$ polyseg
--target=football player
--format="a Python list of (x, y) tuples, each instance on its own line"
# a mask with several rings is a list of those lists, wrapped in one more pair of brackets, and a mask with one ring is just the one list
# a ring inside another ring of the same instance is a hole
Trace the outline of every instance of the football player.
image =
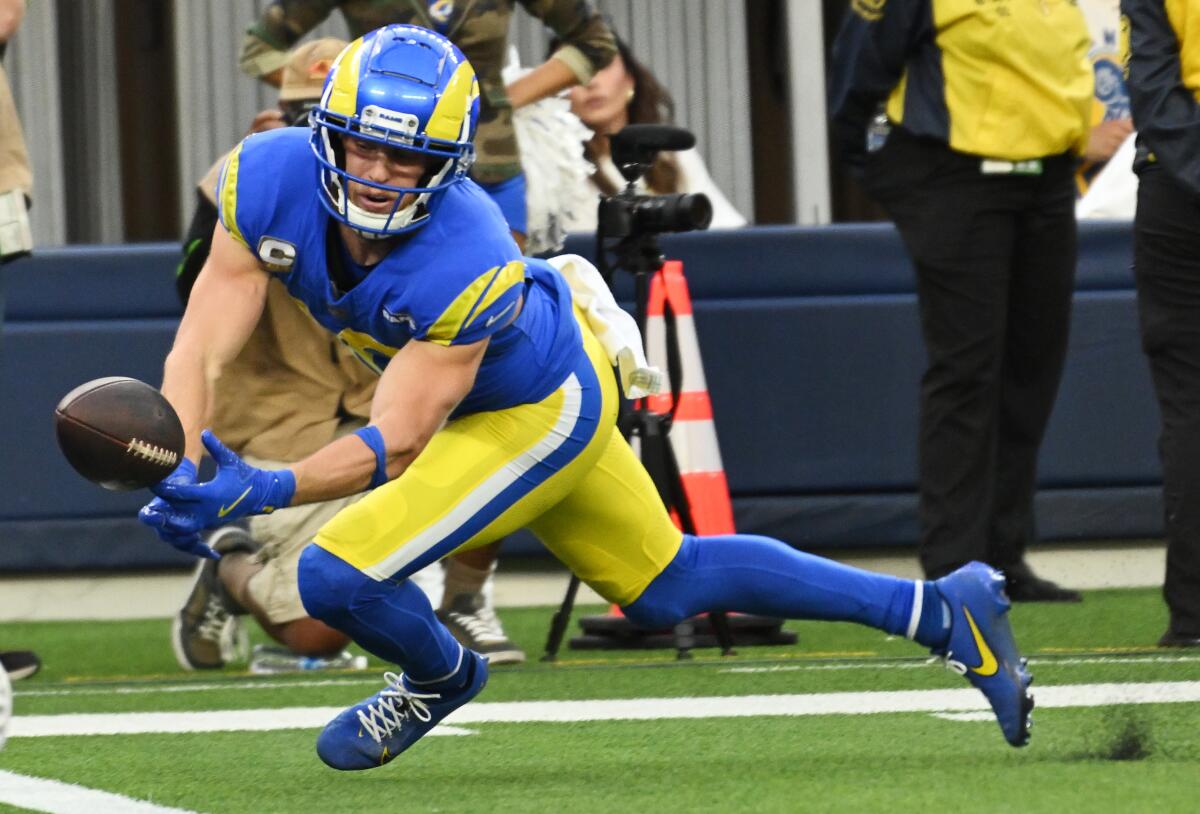
[[(366, 424), (377, 376), (295, 304), (280, 281), (270, 282), (262, 317), (235, 359), (225, 365), (213, 388), (211, 425), (228, 445), (258, 467), (280, 467), (301, 459), (337, 436)], [(257, 648), (249, 669), (282, 669), (286, 663), (343, 667), (352, 663), (344, 635), (307, 616), (299, 596), (296, 574), (300, 552), (325, 521), (356, 498), (352, 496), (247, 519), (246, 527), (229, 526), (216, 530), (204, 543), (224, 554), (220, 561), (205, 559), (197, 567), (191, 589), (173, 622), (171, 640), (177, 662), (186, 669), (215, 669), (234, 659), (245, 639), (240, 616), (251, 613), (265, 632), (285, 648)], [(490, 574), (470, 579), (479, 564), (448, 558), (444, 573), (440, 563), (422, 571), (418, 583), (435, 604), (441, 599), (440, 615), (463, 644), (483, 654), (492, 665), (524, 661), (524, 653), (509, 640), (487, 597)], [(330, 66), (347, 42), (323, 37), (296, 47), (284, 67), (277, 108), (256, 115), (251, 134), (292, 124), (307, 126), (308, 111), (319, 101)], [(196, 207), (184, 244), (184, 257), (176, 271), (176, 287), (184, 304), (208, 255), (218, 215), (217, 189), (224, 158), (215, 164), (197, 186)]]
[[(478, 109), (478, 87), (471, 66), (451, 42), (427, 29), (388, 25), (350, 43), (334, 63), (308, 134), (290, 127), (248, 137), (227, 160), (219, 187), (220, 222), (166, 364), (162, 390), (178, 411), (187, 435), (186, 461), (160, 485), (140, 516), (168, 542), (196, 552), (201, 530), (249, 515), (370, 490), (327, 523), (299, 559), (299, 588), (307, 612), (404, 671), (386, 674), (384, 689), (341, 713), (319, 735), (316, 752), (334, 769), (366, 769), (389, 762), (485, 687), (488, 664), (452, 637), (408, 575), (450, 553), (487, 544), (526, 526), (567, 566), (637, 624), (658, 628), (703, 611), (741, 611), (780, 617), (853, 621), (908, 637), (942, 655), (985, 694), (1009, 743), (1022, 746), (1028, 738), (1029, 678), (1008, 625), (1002, 575), (979, 563), (971, 564), (933, 583), (863, 572), (755, 535), (697, 538), (675, 529), (645, 469), (615, 427), (619, 386), (612, 364), (631, 348), (604, 321), (601, 308), (579, 309), (566, 275), (579, 281), (582, 258), (538, 261), (520, 256), (497, 206), (467, 176)], [(205, 430), (211, 380), (237, 351), (259, 317), (268, 279), (278, 279), (314, 319), (346, 340), (380, 375), (367, 426), (324, 447), (288, 469), (251, 467)], [(213, 479), (198, 483), (195, 463), (205, 448), (218, 464)], [(638, 365), (619, 365), (623, 387), (647, 386)]]

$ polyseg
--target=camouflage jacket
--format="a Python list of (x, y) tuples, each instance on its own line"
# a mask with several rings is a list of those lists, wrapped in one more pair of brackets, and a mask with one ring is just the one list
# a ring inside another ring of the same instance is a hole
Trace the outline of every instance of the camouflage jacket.
[[(481, 183), (495, 183), (512, 177), (520, 171), (519, 155), (512, 123), (512, 111), (501, 75), (506, 57), (509, 24), (516, 2), (552, 29), (565, 44), (553, 56), (565, 62), (582, 84), (587, 82), (596, 71), (608, 64), (616, 50), (612, 33), (588, 0), (441, 0), (436, 4), (426, 0), (277, 0), (266, 8), (261, 18), (247, 31), (240, 60), (241, 70), (255, 77), (269, 73), (285, 63), (287, 50), (337, 8), (341, 10), (352, 38), (389, 23), (410, 23), (437, 30), (449, 37), (463, 52), (476, 70), (481, 90), (480, 122), (476, 138), (477, 160), (472, 175)], [(444, 12), (444, 19), (433, 19), (439, 9)]]

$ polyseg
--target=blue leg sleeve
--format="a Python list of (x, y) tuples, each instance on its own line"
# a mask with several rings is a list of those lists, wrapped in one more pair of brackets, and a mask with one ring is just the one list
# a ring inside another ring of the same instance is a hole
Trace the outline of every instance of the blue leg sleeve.
[[(710, 611), (742, 612), (787, 618), (858, 622), (893, 634), (905, 635), (913, 624), (914, 591), (921, 583), (860, 570), (793, 549), (774, 539), (749, 535), (698, 537), (685, 534), (679, 553), (634, 602), (622, 609), (633, 622), (649, 628), (665, 628), (698, 613)], [(924, 583), (923, 600), (940, 602), (931, 583)], [(915, 637), (920, 642), (924, 637), (919, 631)]]
[(315, 545), (309, 545), (301, 555), (298, 572), (300, 595), (306, 611), (313, 617), (346, 634), (367, 651), (401, 667), (408, 678), (420, 683), (436, 683), (451, 679), (461, 664), (463, 649), (436, 616), (425, 594), (407, 579), (399, 581), (376, 581), (334, 555)]

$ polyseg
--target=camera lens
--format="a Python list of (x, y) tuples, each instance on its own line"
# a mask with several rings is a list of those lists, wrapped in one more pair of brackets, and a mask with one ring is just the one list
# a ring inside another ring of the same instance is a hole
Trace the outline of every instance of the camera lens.
[(638, 230), (653, 233), (690, 231), (707, 228), (711, 220), (712, 210), (710, 200), (702, 193), (642, 197), (636, 201), (633, 220)]
[(680, 195), (679, 206), (680, 211), (679, 222), (688, 224), (677, 231), (703, 230), (707, 228), (711, 222), (712, 216), (712, 208), (711, 203), (707, 196), (701, 193)]

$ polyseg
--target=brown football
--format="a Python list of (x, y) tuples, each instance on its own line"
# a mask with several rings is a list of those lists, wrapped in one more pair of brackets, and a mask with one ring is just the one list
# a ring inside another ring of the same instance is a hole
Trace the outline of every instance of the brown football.
[(55, 427), (59, 447), (72, 467), (84, 477), (109, 490), (130, 490), (151, 486), (172, 472), (181, 460), (184, 451), (185, 437), (181, 422), (169, 403), (158, 390), (141, 381), (125, 377), (107, 377), (84, 383), (64, 396), (55, 410)]

